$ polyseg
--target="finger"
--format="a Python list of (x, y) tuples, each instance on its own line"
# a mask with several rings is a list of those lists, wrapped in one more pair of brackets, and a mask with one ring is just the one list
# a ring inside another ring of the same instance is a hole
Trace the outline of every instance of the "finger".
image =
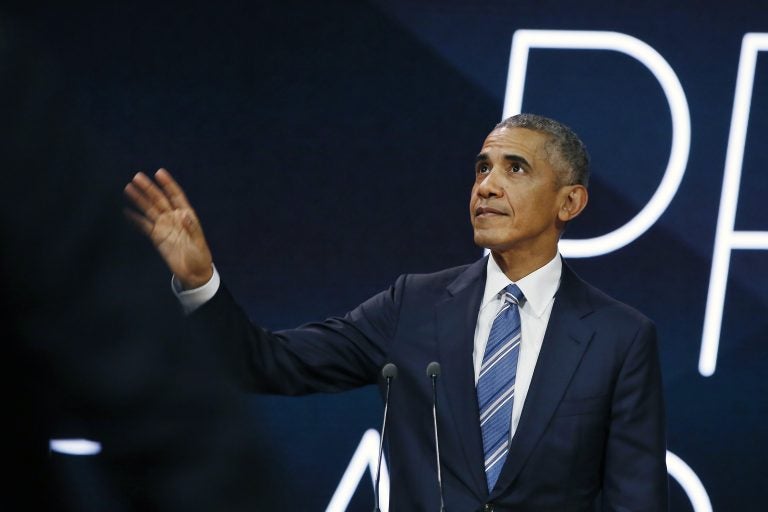
[(146, 235), (150, 236), (153, 230), (154, 224), (145, 217), (127, 208), (123, 210), (124, 214), (128, 220), (142, 232)]
[(155, 178), (160, 185), (174, 208), (185, 208), (192, 209), (185, 194), (180, 186), (166, 169), (160, 168), (155, 174)]
[(171, 205), (163, 191), (155, 185), (153, 181), (142, 172), (138, 172), (134, 177), (131, 183), (138, 187), (141, 191), (153, 204), (161, 213), (171, 210)]
[(153, 221), (156, 221), (161, 212), (151, 200), (132, 182), (129, 182), (124, 189), (125, 194), (144, 215)]

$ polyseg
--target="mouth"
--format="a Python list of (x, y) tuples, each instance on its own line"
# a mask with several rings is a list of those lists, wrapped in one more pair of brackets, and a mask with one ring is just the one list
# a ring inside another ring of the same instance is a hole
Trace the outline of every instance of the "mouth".
[(486, 206), (481, 206), (476, 208), (474, 213), (476, 218), (483, 218), (497, 216), (506, 216), (507, 214), (497, 209)]

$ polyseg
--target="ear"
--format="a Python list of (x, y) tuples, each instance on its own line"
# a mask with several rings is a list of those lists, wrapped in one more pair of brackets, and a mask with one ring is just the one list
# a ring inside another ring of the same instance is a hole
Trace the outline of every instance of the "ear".
[(576, 217), (583, 211), (587, 204), (588, 200), (588, 193), (586, 188), (582, 185), (569, 185), (562, 188), (563, 195), (560, 208), (558, 212), (558, 219), (564, 223), (569, 221)]

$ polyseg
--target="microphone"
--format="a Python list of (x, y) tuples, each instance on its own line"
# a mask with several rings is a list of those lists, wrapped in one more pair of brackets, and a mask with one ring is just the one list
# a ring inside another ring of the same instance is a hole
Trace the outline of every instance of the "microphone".
[(386, 387), (384, 411), (380, 439), (378, 457), (376, 476), (376, 480), (374, 489), (375, 499), (375, 505), (374, 512), (380, 512), (379, 491), (380, 475), (383, 447), (387, 416), (389, 399), (390, 393), (391, 381), (397, 377), (398, 370), (396, 365), (392, 363), (387, 363), (382, 369), (381, 373), (386, 381)]
[(436, 452), (437, 479), (440, 493), (440, 512), (445, 512), (443, 487), (442, 482), (439, 443), (437, 424), (437, 399), (436, 384), (437, 378), (440, 374), (441, 368), (439, 363), (434, 361), (429, 363), (426, 369), (426, 374), (432, 380), (433, 400), (432, 410)]

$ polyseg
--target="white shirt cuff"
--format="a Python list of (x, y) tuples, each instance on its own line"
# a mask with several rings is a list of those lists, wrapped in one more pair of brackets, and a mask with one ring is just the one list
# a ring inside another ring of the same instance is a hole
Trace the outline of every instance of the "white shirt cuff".
[(184, 290), (175, 275), (172, 278), (171, 284), (173, 292), (179, 301), (185, 314), (190, 314), (210, 300), (215, 294), (220, 286), (220, 276), (215, 266), (213, 264), (213, 274), (209, 281), (203, 285), (194, 289)]

